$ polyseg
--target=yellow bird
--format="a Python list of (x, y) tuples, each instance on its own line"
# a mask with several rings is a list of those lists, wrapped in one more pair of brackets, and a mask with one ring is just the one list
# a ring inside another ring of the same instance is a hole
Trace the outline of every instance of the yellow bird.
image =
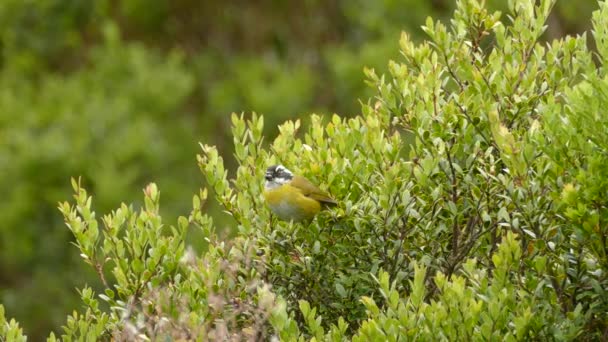
[(282, 165), (274, 165), (267, 168), (265, 176), (265, 183), (264, 196), (268, 206), (273, 213), (281, 219), (287, 221), (310, 221), (321, 210), (323, 206), (332, 205), (337, 205), (336, 201), (305, 178), (294, 174)]

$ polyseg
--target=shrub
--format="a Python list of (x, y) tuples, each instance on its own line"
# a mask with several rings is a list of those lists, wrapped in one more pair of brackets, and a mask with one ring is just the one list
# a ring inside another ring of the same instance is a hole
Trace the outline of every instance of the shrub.
[[(159, 214), (160, 192), (154, 183), (145, 188), (144, 207), (138, 212), (126, 205), (103, 217), (101, 228), (91, 206), (91, 197), (74, 181), (76, 204), (72, 206), (65, 202), (59, 206), (74, 237), (83, 259), (96, 270), (106, 289), (99, 297), (111, 307), (108, 313), (102, 311), (99, 301), (89, 287), (80, 292), (87, 311), (83, 314), (75, 313), (69, 317), (62, 340), (77, 340), (84, 337), (88, 340), (106, 339), (131, 340), (143, 338), (156, 339), (165, 338), (188, 339), (205, 336), (210, 339), (259, 338), (268, 336), (267, 321), (280, 320), (284, 326), (288, 320), (284, 302), (272, 293), (262, 279), (259, 260), (255, 260), (251, 241), (240, 238), (230, 242), (216, 241), (212, 220), (200, 211), (201, 201), (206, 200), (206, 192), (194, 197), (194, 209), (189, 218), (180, 217), (177, 225), (166, 229)], [(190, 224), (195, 224), (205, 232), (210, 247), (201, 258), (196, 257), (193, 251), (185, 247), (185, 235)], [(106, 270), (113, 276), (111, 284), (106, 279)], [(49, 340), (56, 340), (53, 333)], [(289, 324), (295, 329), (295, 322)]]
[[(584, 284), (589, 276), (573, 261), (570, 223), (560, 215), (559, 199), (563, 174), (545, 151), (550, 134), (547, 105), (566, 106), (568, 92), (586, 75), (594, 75), (596, 70), (584, 36), (567, 38), (545, 46), (538, 43), (553, 4), (547, 0), (537, 5), (523, 1), (510, 2), (511, 25), (502, 24), (499, 13), (489, 13), (476, 1), (461, 1), (450, 28), (429, 19), (424, 28), (431, 40), (416, 47), (405, 33), (400, 41), (404, 62), (389, 62), (390, 77), (381, 77), (368, 69), (369, 82), (378, 89), (378, 96), (363, 107), (363, 115), (348, 120), (335, 116), (326, 124), (313, 115), (310, 130), (298, 138), (299, 121), (283, 124), (269, 152), (259, 149), (261, 120), (255, 117), (246, 124), (241, 118), (234, 118), (235, 153), (240, 165), (231, 188), (216, 150), (205, 146), (201, 165), (220, 202), (237, 221), (242, 234), (253, 235), (269, 259), (267, 265), (268, 279), (293, 308), (302, 299), (313, 305), (324, 320), (334, 324), (342, 316), (354, 330), (365, 316), (364, 308), (357, 300), (363, 296), (379, 296), (372, 275), (382, 268), (394, 282), (397, 293), (410, 291), (414, 261), (428, 269), (425, 285), (430, 288), (427, 300), (438, 296), (437, 273), (451, 279), (463, 272), (463, 263), (472, 258), (491, 275), (495, 271), (497, 247), (509, 231), (518, 233), (521, 256), (516, 270), (518, 290), (535, 294), (530, 300), (543, 302), (542, 307), (530, 304), (529, 311), (547, 320), (534, 323), (538, 328), (567, 317), (566, 328), (545, 331), (530, 329), (530, 335), (570, 339), (582, 332), (579, 305), (587, 306), (587, 334), (604, 325), (604, 302), (579, 302), (582, 288), (587, 296), (604, 298), (599, 282)], [(261, 207), (259, 189), (251, 187), (263, 177), (264, 165), (280, 162), (326, 186), (343, 204), (308, 227), (275, 222)], [(599, 255), (591, 255), (578, 243), (577, 257), (588, 256), (590, 264), (597, 264)], [(513, 297), (504, 304), (512, 311), (519, 298)], [(485, 336), (505, 333), (498, 325)], [(497, 305), (487, 297), (485, 311)], [(482, 329), (482, 321), (474, 320), (475, 329)]]
[[(606, 157), (608, 137), (603, 110), (608, 101), (605, 69), (608, 7), (604, 1), (594, 16), (594, 36), (599, 52), (599, 67), (594, 62), (584, 35), (557, 40), (547, 45), (538, 43), (554, 2), (509, 1), (509, 25), (502, 22), (500, 13), (489, 13), (479, 1), (459, 0), (450, 26), (428, 19), (424, 28), (430, 40), (416, 46), (404, 33), (400, 42), (402, 61), (390, 61), (387, 77), (366, 69), (369, 84), (376, 88), (378, 95), (362, 106), (362, 114), (351, 118), (311, 116), (304, 134), (301, 120), (281, 124), (278, 137), (266, 148), (263, 141), (264, 119), (258, 115), (232, 115), (234, 154), (239, 166), (231, 180), (217, 147), (203, 145), (197, 162), (215, 198), (236, 223), (236, 237), (226, 240), (218, 238), (211, 217), (201, 211), (207, 189), (194, 196), (192, 213), (165, 227), (159, 214), (159, 190), (153, 183), (146, 188), (143, 208), (138, 211), (125, 204), (99, 220), (92, 210), (92, 199), (78, 182), (74, 181), (75, 204), (63, 203), (59, 206), (83, 259), (97, 272), (106, 289), (98, 297), (110, 307), (106, 311), (88, 287), (81, 291), (86, 312), (69, 316), (62, 339), (150, 339), (173, 338), (198, 339), (366, 340), (441, 339), (572, 340), (601, 338), (607, 329), (606, 274)], [(266, 165), (281, 163), (319, 184), (341, 202), (338, 207), (321, 213), (310, 225), (278, 221), (266, 210), (261, 195)], [(200, 258), (188, 251), (184, 236), (191, 225), (199, 228), (209, 246)]]

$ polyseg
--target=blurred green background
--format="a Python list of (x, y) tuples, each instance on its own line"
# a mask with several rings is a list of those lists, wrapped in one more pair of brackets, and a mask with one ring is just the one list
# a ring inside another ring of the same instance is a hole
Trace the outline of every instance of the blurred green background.
[[(0, 5), (0, 265), (0, 300), (9, 315), (19, 320), (32, 340), (40, 340), (52, 330), (59, 331), (68, 313), (80, 307), (76, 288), (96, 284), (96, 276), (81, 262), (56, 208), (58, 202), (71, 199), (70, 177), (79, 177), (94, 196), (99, 215), (125, 202), (139, 204), (142, 187), (155, 180), (162, 191), (162, 210), (169, 225), (179, 215), (188, 214), (192, 195), (202, 184), (195, 161), (199, 141), (218, 145), (230, 163), (229, 113), (255, 111), (265, 115), (269, 140), (276, 134), (276, 124), (287, 119), (301, 118), (310, 112), (357, 115), (360, 101), (366, 101), (374, 92), (365, 86), (362, 70), (366, 65), (382, 72), (389, 59), (399, 59), (398, 41), (401, 30), (409, 31), (417, 40), (423, 38), (420, 28), (427, 16), (445, 20), (451, 16), (454, 0), (347, 0), (257, 1), (237, 0), (211, 1), (177, 0), (1, 0)], [(597, 7), (595, 0), (573, 2), (560, 0), (550, 19), (547, 40), (588, 29), (591, 11)], [(488, 1), (493, 9), (505, 7), (503, 0)], [(219, 220), (220, 227), (231, 224), (227, 219)]]

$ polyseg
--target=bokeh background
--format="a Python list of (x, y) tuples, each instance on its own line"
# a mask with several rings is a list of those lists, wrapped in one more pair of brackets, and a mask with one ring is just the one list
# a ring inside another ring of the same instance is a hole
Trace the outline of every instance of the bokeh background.
[[(445, 20), (451, 16), (455, 0), (300, 0), (232, 0), (216, 1), (180, 0), (0, 0), (0, 299), (10, 317), (18, 319), (32, 340), (42, 340), (51, 330), (59, 331), (69, 312), (80, 309), (77, 288), (98, 283), (94, 274), (80, 259), (56, 207), (58, 202), (71, 199), (70, 177), (79, 177), (94, 196), (98, 216), (124, 202), (139, 205), (142, 187), (154, 180), (162, 190), (161, 205), (167, 224), (188, 213), (192, 196), (203, 185), (195, 161), (199, 141), (218, 145), (230, 165), (232, 160), (229, 113), (255, 111), (265, 115), (269, 142), (276, 133), (276, 124), (288, 119), (305, 118), (307, 113), (357, 115), (360, 104), (374, 94), (364, 83), (363, 66), (372, 67), (382, 72), (389, 59), (399, 60), (398, 41), (401, 30), (409, 31), (416, 39), (424, 38), (420, 27), (428, 16)], [(547, 40), (588, 30), (591, 12), (597, 7), (595, 0), (575, 1), (558, 0), (545, 36)], [(505, 0), (487, 1), (492, 9), (504, 9)], [(230, 227), (230, 220), (218, 216), (220, 227)], [(196, 246), (196, 234), (190, 238)]]

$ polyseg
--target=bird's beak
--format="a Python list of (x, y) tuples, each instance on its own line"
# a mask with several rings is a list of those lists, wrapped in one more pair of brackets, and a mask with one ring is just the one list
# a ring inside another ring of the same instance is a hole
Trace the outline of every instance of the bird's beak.
[(268, 173), (265, 174), (265, 178), (267, 181), (271, 181), (273, 177), (272, 178), (272, 174)]

